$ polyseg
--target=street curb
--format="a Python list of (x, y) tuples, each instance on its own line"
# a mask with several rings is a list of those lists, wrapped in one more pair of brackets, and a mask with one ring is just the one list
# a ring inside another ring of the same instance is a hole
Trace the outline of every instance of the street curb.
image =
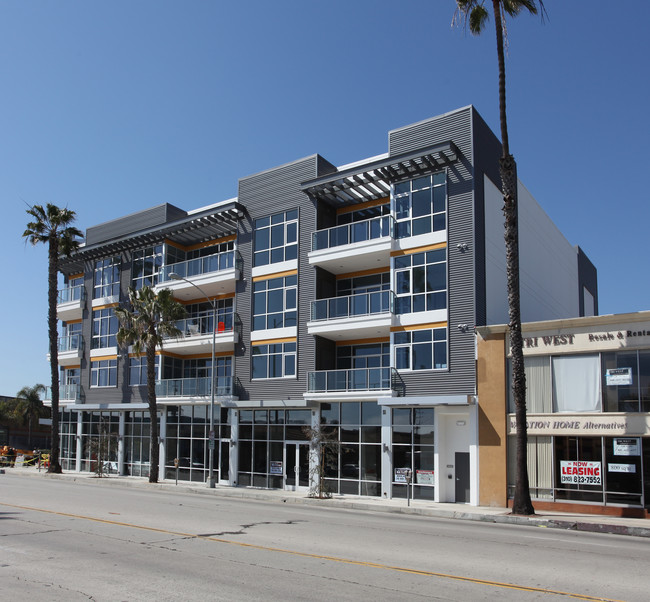
[(58, 480), (66, 480), (85, 485), (119, 486), (130, 488), (134, 487), (180, 493), (187, 493), (245, 500), (251, 500), (352, 510), (439, 518), (546, 528), (650, 538), (650, 527), (624, 525), (593, 522), (569, 518), (561, 519), (532, 516), (514, 515), (505, 510), (503, 514), (489, 514), (408, 506), (381, 505), (381, 501), (376, 502), (330, 498), (322, 499), (306, 497), (286, 496), (276, 493), (270, 494), (263, 490), (236, 488), (219, 488), (211, 489), (204, 486), (181, 485), (180, 487), (170, 482), (150, 483), (143, 477), (118, 478), (109, 476), (101, 478), (84, 475), (16, 472), (16, 476), (39, 477)]

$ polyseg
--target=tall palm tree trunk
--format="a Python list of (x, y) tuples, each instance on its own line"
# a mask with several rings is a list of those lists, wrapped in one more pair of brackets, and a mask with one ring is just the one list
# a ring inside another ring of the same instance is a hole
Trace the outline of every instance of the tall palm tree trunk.
[(493, 5), (497, 42), (499, 77), (499, 102), (502, 148), (502, 154), (499, 165), (504, 203), (507, 284), (509, 309), (509, 323), (512, 364), (512, 386), (516, 417), (516, 468), (513, 513), (527, 515), (534, 514), (528, 482), (527, 461), (526, 388), (523, 352), (523, 341), (521, 329), (519, 261), (517, 177), (516, 161), (510, 153), (507, 126), (505, 68), (504, 47), (500, 0), (493, 0)]
[(147, 346), (146, 352), (147, 372), (147, 394), (149, 407), (150, 421), (150, 467), (149, 482), (154, 483), (158, 483), (159, 461), (159, 433), (157, 417), (157, 404), (155, 386), (155, 343)]
[(53, 237), (49, 240), (48, 251), (48, 328), (50, 355), (51, 383), (51, 420), (52, 418), (50, 461), (48, 472), (53, 473), (61, 473), (60, 456), (59, 421), (59, 384), (58, 343), (57, 302), (57, 268), (59, 251), (57, 238)]

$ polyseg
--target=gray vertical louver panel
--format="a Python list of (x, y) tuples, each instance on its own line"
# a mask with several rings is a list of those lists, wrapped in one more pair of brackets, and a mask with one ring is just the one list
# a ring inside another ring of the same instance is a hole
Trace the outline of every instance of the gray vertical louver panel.
[[(307, 372), (314, 370), (315, 345), (313, 337), (307, 334), (307, 324), (310, 313), (310, 302), (315, 296), (315, 268), (309, 265), (307, 256), (311, 248), (311, 234), (316, 228), (316, 211), (314, 203), (300, 188), (301, 182), (329, 173), (334, 167), (317, 155), (244, 178), (239, 181), (238, 199), (246, 208), (248, 213), (241, 222), (238, 234), (238, 247), (244, 262), (243, 280), (238, 283), (236, 303), (238, 312), (242, 321), (242, 343), (236, 351), (235, 364), (235, 373), (240, 389), (238, 393), (242, 399), (258, 400), (265, 399), (302, 399), (307, 389)], [(253, 252), (253, 226), (255, 219), (275, 213), (299, 208), (298, 289), (298, 341), (297, 378), (251, 381), (251, 358), (250, 337), (252, 317), (252, 280), (251, 275)]]
[[(476, 322), (475, 305), (475, 274), (476, 246), (475, 241), (473, 139), (472, 121), (473, 107), (463, 109), (389, 132), (389, 151), (391, 155), (409, 152), (451, 140), (459, 150), (458, 160), (448, 169), (448, 268), (449, 296), (449, 358), (447, 371), (403, 372), (402, 377), (406, 386), (406, 395), (474, 394), (476, 388), (474, 340), (473, 328)], [(457, 325), (467, 325), (468, 330), (462, 333)], [(468, 251), (462, 252), (457, 245), (467, 245)]]

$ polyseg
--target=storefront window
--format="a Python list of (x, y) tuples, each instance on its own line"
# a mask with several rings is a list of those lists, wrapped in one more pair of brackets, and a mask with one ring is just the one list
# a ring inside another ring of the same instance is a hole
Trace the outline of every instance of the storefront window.
[(407, 498), (407, 486), (402, 479), (403, 469), (410, 469), (413, 483), (412, 492), (414, 499), (434, 499), (434, 408), (395, 408), (392, 410), (393, 478), (392, 493), (393, 497)]
[(555, 471), (556, 499), (602, 503), (604, 486), (602, 442), (600, 437), (554, 437), (555, 459)]

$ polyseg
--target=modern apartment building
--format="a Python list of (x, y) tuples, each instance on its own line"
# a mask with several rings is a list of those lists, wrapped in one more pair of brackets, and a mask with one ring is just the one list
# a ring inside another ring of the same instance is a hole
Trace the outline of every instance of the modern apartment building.
[[(310, 452), (305, 427), (323, 426), (339, 444), (325, 470), (326, 484), (333, 493), (406, 498), (406, 468), (411, 471), (414, 498), (478, 503), (478, 421), (475, 327), (508, 322), (499, 169), (500, 143), (472, 106), (389, 132), (387, 153), (338, 168), (316, 154), (239, 180), (237, 198), (188, 212), (167, 203), (87, 229), (84, 246), (62, 266), (65, 284), (60, 296), (63, 463), (66, 470), (90, 470), (94, 461), (86, 443), (101, 432), (114, 433), (113, 469), (127, 475), (148, 474), (148, 424), (145, 359), (117, 346), (114, 308), (126, 299), (128, 286), (167, 288), (186, 306), (188, 318), (179, 325), (182, 337), (168, 340), (158, 355), (157, 388), (161, 435), (161, 477), (172, 478), (177, 457), (181, 479), (205, 481), (209, 452), (208, 414), (213, 385), (216, 398), (214, 462), (221, 485), (298, 489), (310, 486)], [(522, 318), (529, 321), (597, 314), (596, 270), (580, 249), (570, 245), (528, 192), (519, 185)], [(214, 339), (215, 375), (210, 374)]]

